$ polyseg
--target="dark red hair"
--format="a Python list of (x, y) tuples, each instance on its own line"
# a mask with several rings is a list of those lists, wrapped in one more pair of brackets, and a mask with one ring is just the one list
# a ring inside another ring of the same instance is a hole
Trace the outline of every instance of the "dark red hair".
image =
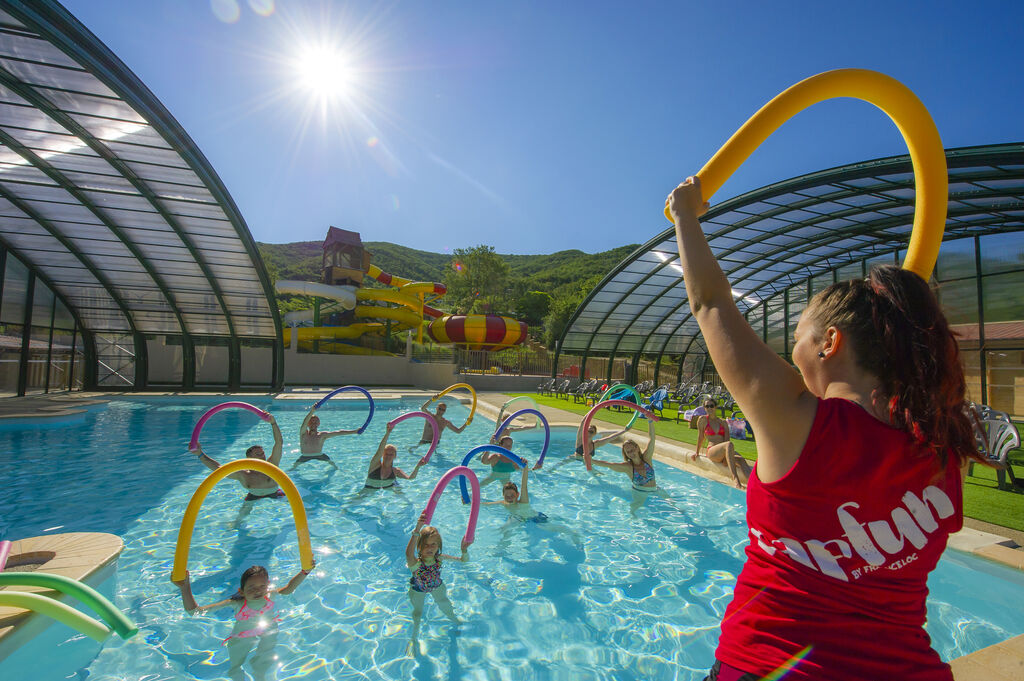
[(961, 466), (967, 458), (983, 461), (977, 450), (972, 426), (965, 412), (965, 380), (956, 340), (933, 292), (925, 281), (915, 273), (891, 265), (874, 267), (866, 279), (841, 282), (828, 287), (813, 298), (806, 311), (819, 332), (833, 326), (846, 334), (859, 366), (880, 380), (882, 393), (887, 402), (890, 423), (908, 433), (920, 444), (935, 454), (944, 466), (951, 451)]

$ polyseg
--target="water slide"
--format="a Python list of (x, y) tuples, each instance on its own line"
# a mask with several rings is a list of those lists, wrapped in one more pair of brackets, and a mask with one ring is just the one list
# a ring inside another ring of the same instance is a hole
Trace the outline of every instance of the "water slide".
[[(371, 265), (368, 274), (379, 282), (399, 289), (371, 289), (352, 286), (335, 286), (319, 283), (289, 280), (278, 281), (275, 286), (278, 292), (319, 297), (332, 300), (343, 310), (354, 310), (354, 316), (361, 320), (384, 320), (392, 322), (390, 332), (421, 328), (425, 316), (435, 318), (441, 316), (442, 312), (423, 303), (429, 295), (431, 301), (443, 295), (447, 291), (443, 284), (412, 281), (390, 275)], [(385, 333), (389, 327), (386, 322), (360, 322), (338, 327), (296, 327), (301, 324), (314, 322), (314, 309), (288, 312), (283, 318), (288, 328), (283, 329), (283, 341), (289, 346), (293, 327), (300, 343), (355, 339), (366, 333)], [(330, 345), (325, 350), (359, 354), (359, 348), (345, 344), (339, 344), (332, 349)], [(392, 303), (395, 307), (359, 303), (378, 302)]]

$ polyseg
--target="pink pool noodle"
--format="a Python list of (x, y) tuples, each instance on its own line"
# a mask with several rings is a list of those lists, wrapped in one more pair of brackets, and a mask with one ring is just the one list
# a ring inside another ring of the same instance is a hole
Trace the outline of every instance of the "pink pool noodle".
[(466, 532), (464, 536), (464, 541), (470, 544), (474, 541), (480, 503), (480, 488), (478, 479), (475, 473), (467, 466), (456, 466), (447, 471), (436, 484), (423, 512), (426, 524), (430, 522), (441, 494), (452, 479), (461, 476), (469, 480), (472, 490), (471, 507)]
[[(613, 406), (621, 406), (628, 407), (639, 412), (652, 421), (657, 421), (658, 419), (654, 414), (633, 402), (622, 400), (610, 400), (608, 401), (599, 403), (592, 408), (585, 416), (579, 427), (579, 441), (585, 444), (585, 437), (591, 421), (595, 413), (601, 409)], [(592, 456), (589, 448), (584, 445), (584, 459), (587, 471), (592, 470)]]
[(440, 432), (436, 421), (430, 413), (422, 411), (414, 411), (403, 414), (389, 422), (388, 425), (392, 427), (398, 423), (407, 419), (415, 417), (421, 417), (426, 419), (431, 425), (433, 433), (432, 443), (427, 453), (419, 460), (423, 464), (428, 463), (439, 442)]
[(201, 431), (207, 420), (212, 416), (222, 410), (232, 408), (239, 408), (247, 410), (257, 415), (264, 421), (269, 421), (270, 417), (270, 413), (252, 405), (244, 402), (233, 401), (219, 404), (206, 411), (200, 418), (193, 430), (189, 446), (189, 451), (194, 450), (198, 444)]
[(12, 544), (9, 540), (0, 541), (0, 572), (4, 569), (8, 558), (11, 551)]

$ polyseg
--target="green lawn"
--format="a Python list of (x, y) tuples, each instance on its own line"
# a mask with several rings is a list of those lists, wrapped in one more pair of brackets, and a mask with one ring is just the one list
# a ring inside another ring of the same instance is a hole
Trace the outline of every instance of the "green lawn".
[[(964, 510), (965, 516), (1024, 532), (1024, 493), (997, 489), (996, 470), (980, 465), (975, 465), (972, 474), (966, 481), (964, 492)], [(664, 419), (656, 423), (657, 436), (696, 446), (697, 431), (690, 429), (685, 422), (675, 423), (676, 409), (664, 409)], [(567, 399), (528, 393), (506, 393), (510, 396), (529, 395), (539, 404), (558, 408), (582, 415), (590, 408), (583, 404), (574, 403), (572, 397)], [(632, 412), (617, 412), (607, 409), (600, 412), (594, 419), (623, 426), (631, 418)], [(737, 452), (751, 461), (756, 460), (756, 444), (752, 441), (733, 440)], [(1024, 479), (1024, 450), (1018, 449), (1011, 453), (1010, 460), (1019, 478)]]

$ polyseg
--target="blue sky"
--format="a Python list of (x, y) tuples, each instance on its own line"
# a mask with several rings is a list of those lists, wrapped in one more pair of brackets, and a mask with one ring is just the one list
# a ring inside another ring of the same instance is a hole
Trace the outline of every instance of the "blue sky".
[[(646, 241), (668, 226), (661, 214), (664, 197), (675, 184), (698, 170), (734, 131), (766, 101), (800, 79), (834, 68), (857, 67), (883, 71), (908, 85), (930, 109), (946, 147), (1024, 141), (1024, 72), (1020, 65), (1024, 2), (651, 2), (441, 1), (213, 0), (64, 0), (64, 4), (143, 80), (197, 143), (225, 183), (258, 242), (321, 240), (330, 224), (359, 231), (364, 240), (382, 240), (437, 252), (485, 243), (505, 253), (547, 253), (575, 247), (590, 252)], [(907, 151), (899, 133), (883, 113), (861, 101), (845, 99), (821, 103), (794, 118), (767, 141), (712, 199), (712, 203), (790, 176)], [(296, 57), (315, 43), (336, 45), (346, 54), (350, 82), (341, 98), (324, 100), (316, 86), (304, 87)]]

